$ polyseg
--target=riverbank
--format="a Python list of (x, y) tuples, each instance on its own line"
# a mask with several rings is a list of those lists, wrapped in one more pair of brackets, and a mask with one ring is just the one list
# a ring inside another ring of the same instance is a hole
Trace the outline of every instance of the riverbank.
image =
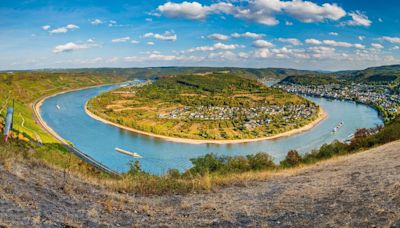
[(318, 115), (316, 119), (310, 123), (302, 127), (285, 132), (275, 135), (271, 136), (252, 139), (228, 140), (203, 140), (180, 138), (160, 135), (152, 133), (139, 130), (121, 125), (107, 120), (96, 115), (90, 111), (87, 107), (87, 101), (84, 107), (86, 114), (92, 118), (107, 124), (132, 132), (148, 136), (172, 142), (182, 143), (189, 144), (237, 144), (255, 142), (267, 140), (272, 140), (287, 137), (305, 132), (311, 129), (317, 125), (329, 115), (320, 107)]
[(40, 126), (46, 131), (63, 145), (77, 156), (88, 163), (101, 170), (107, 173), (114, 175), (119, 175), (118, 173), (105, 166), (94, 159), (85, 153), (73, 146), (70, 142), (63, 138), (55, 131), (45, 122), (40, 114), (40, 109), (43, 103), (48, 99), (65, 93), (74, 92), (86, 89), (95, 88), (110, 85), (115, 85), (113, 84), (104, 84), (100, 85), (92, 86), (68, 90), (42, 97), (38, 101), (31, 103), (32, 107), (35, 118)]

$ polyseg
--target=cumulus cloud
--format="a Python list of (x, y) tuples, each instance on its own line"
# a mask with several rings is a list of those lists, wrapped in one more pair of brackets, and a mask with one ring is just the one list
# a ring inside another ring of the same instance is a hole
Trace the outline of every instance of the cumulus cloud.
[(111, 40), (113, 43), (120, 43), (127, 42), (131, 39), (128, 35), (127, 37), (116, 38)]
[(189, 2), (185, 1), (181, 3), (176, 3), (168, 2), (158, 7), (157, 10), (168, 17), (175, 18), (199, 19), (204, 19), (207, 15), (211, 14), (220, 13), (231, 13), (235, 7), (230, 3), (225, 3), (221, 2), (221, 3), (212, 4), (209, 6), (204, 6), (200, 3), (196, 2)]
[(343, 47), (348, 48), (353, 47), (353, 44), (347, 42), (343, 42), (332, 40), (325, 40), (324, 39), (323, 44), (330, 46), (339, 47)]
[(309, 39), (306, 39), (305, 42), (306, 44), (313, 45), (321, 45), (322, 43), (322, 42), (316, 39), (311, 39), (313, 38)]
[(157, 8), (158, 12), (168, 17), (175, 18), (182, 18), (198, 20), (204, 19), (211, 14), (220, 14), (222, 13), (232, 15), (237, 18), (244, 19), (266, 25), (275, 25), (279, 23), (278, 19), (275, 17), (279, 14), (285, 14), (305, 23), (320, 22), (327, 20), (338, 20), (346, 15), (345, 10), (335, 4), (325, 3), (321, 5), (308, 1), (298, 0), (287, 1), (275, 0), (251, 0), (244, 6), (236, 6), (229, 2), (221, 2), (208, 5), (203, 5), (197, 2), (188, 2), (176, 3), (168, 2), (162, 5)]
[(231, 34), (232, 37), (237, 38), (243, 37), (244, 38), (256, 39), (260, 39), (265, 36), (264, 34), (260, 34), (249, 32), (244, 32), (246, 33), (238, 34), (240, 33), (235, 33)]
[(45, 25), (41, 27), (42, 29), (46, 31), (50, 29), (52, 27), (49, 25)]
[(163, 34), (152, 33), (152, 32), (144, 34), (144, 36), (142, 37), (149, 38), (154, 38), (159, 40), (168, 41), (176, 41), (177, 39), (177, 35), (175, 33), (168, 31), (167, 31)]
[(78, 43), (71, 42), (64, 44), (54, 47), (53, 52), (54, 53), (72, 52), (73, 51), (82, 49), (86, 49), (98, 46), (97, 44), (91, 42), (85, 43)]
[(371, 43), (371, 47), (375, 49), (382, 49), (385, 47), (383, 45), (376, 43)]
[(355, 11), (355, 12), (348, 13), (350, 14), (348, 15), (352, 17), (352, 20), (349, 20), (342, 23), (342, 25), (355, 26), (360, 26), (369, 27), (372, 23), (366, 15), (359, 11)]
[(360, 44), (355, 44), (347, 42), (338, 41), (332, 40), (322, 40), (322, 41), (315, 39), (306, 39), (305, 42), (310, 45), (324, 45), (334, 47), (351, 48), (364, 49), (365, 47), (364, 45)]
[(392, 37), (388, 36), (385, 36), (381, 37), (378, 39), (392, 43), (400, 44), (400, 37)]
[(365, 36), (358, 36), (358, 38), (361, 42), (362, 41), (365, 39)]
[(174, 55), (169, 55), (155, 54), (150, 54), (146, 59), (150, 60), (159, 61), (200, 61), (204, 59), (203, 57), (195, 56)]
[(254, 57), (259, 58), (269, 58), (271, 55), (271, 53), (268, 48), (261, 48), (256, 50), (255, 49), (254, 56)]
[(183, 52), (189, 52), (189, 53), (198, 51), (205, 52), (209, 52), (219, 50), (233, 50), (244, 46), (242, 46), (235, 44), (226, 44), (219, 42), (211, 46), (201, 46), (192, 48), (185, 51)]
[(265, 40), (256, 40), (252, 43), (253, 47), (260, 48), (267, 48), (275, 46), (270, 42)]
[[(309, 1), (295, 0), (288, 2), (284, 2), (284, 6), (283, 8), (285, 12), (297, 19), (305, 23), (320, 22), (328, 19), (336, 21), (345, 16), (346, 14), (345, 10), (338, 6), (339, 5), (326, 3), (319, 5)], [(262, 0), (267, 1), (269, 0)]]
[(288, 26), (292, 26), (293, 24), (293, 23), (289, 21), (285, 21), (285, 25)]
[(79, 26), (72, 24), (68, 24), (68, 25), (54, 29), (49, 32), (50, 34), (65, 33), (69, 31), (75, 30), (80, 28), (79, 27)]
[(333, 36), (337, 36), (340, 35), (336, 32), (330, 32), (329, 35)]
[(288, 43), (294, 46), (298, 46), (302, 44), (301, 41), (295, 38), (278, 38), (277, 40), (280, 42), (284, 43)]
[(224, 41), (229, 40), (230, 38), (229, 36), (221, 34), (215, 33), (213, 34), (211, 34), (207, 36), (207, 38), (215, 40)]
[(95, 19), (90, 22), (90, 23), (94, 25), (98, 25), (103, 23), (103, 21), (99, 19)]

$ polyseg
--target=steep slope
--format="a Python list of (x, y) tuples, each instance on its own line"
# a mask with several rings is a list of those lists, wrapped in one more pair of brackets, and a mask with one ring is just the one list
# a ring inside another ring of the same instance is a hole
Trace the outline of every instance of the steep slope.
[(319, 163), (307, 168), (292, 170), (274, 175), (267, 180), (256, 182), (239, 182), (234, 186), (215, 190), (209, 193), (152, 197), (110, 192), (98, 186), (93, 186), (78, 178), (68, 176), (65, 184), (62, 171), (51, 170), (36, 163), (19, 161), (0, 167), (0, 225), (23, 226), (44, 224), (54, 226), (87, 226), (96, 227), (102, 225), (129, 227), (133, 225), (144, 226), (162, 226), (170, 227), (183, 226), (257, 226), (261, 225), (276, 226), (290, 226), (373, 227), (400, 227), (400, 140), (364, 152)]

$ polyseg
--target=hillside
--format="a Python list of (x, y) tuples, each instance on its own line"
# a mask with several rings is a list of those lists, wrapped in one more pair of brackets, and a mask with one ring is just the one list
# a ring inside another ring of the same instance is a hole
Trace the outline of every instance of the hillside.
[[(168, 227), (187, 226), (238, 226), (251, 227), (264, 225), (273, 226), (319, 226), (323, 224), (328, 226), (371, 227), (400, 227), (400, 140), (365, 152), (326, 161), (310, 167), (284, 171), (279, 173), (266, 175), (258, 181), (246, 181), (238, 178), (230, 185), (223, 188), (216, 188), (209, 192), (185, 195), (147, 196), (110, 191), (101, 186), (94, 185), (68, 173), (65, 180), (63, 170), (55, 170), (34, 161), (19, 160), (0, 164), (0, 226), (31, 226), (46, 225), (50, 226), (95, 227), (102, 225), (128, 227), (135, 226), (157, 226), (164, 225)], [(4, 148), (0, 146), (1, 155)]]
[(100, 117), (112, 122), (141, 131), (167, 136), (182, 138), (214, 140), (250, 139), (270, 136), (304, 126), (317, 118), (319, 108), (314, 104), (301, 97), (284, 92), (280, 90), (267, 87), (257, 81), (232, 74), (220, 73), (213, 74), (204, 74), (184, 75), (169, 77), (163, 77), (151, 84), (123, 88), (103, 94), (89, 101), (88, 106), (89, 111)]
[(181, 74), (193, 74), (215, 72), (228, 72), (232, 74), (238, 74), (248, 78), (259, 79), (268, 79), (273, 80), (282, 79), (287, 76), (310, 74), (319, 74), (318, 72), (312, 71), (301, 70), (282, 68), (246, 68), (224, 67), (150, 67), (148, 68), (93, 68), (71, 69), (56, 69), (40, 70), (45, 72), (60, 73), (79, 73), (102, 74), (106, 74), (116, 76), (123, 76), (131, 78), (150, 79), (166, 76)]

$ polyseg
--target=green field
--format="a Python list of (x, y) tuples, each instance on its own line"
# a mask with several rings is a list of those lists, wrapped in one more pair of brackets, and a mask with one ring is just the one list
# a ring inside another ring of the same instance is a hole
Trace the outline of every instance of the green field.
[(250, 139), (270, 136), (303, 126), (316, 118), (318, 113), (318, 107), (314, 104), (301, 97), (284, 92), (280, 90), (267, 87), (255, 80), (245, 78), (229, 73), (210, 73), (208, 74), (196, 74), (164, 77), (148, 85), (127, 87), (105, 93), (91, 100), (88, 104), (88, 109), (95, 114), (110, 121), (139, 130), (166, 136), (195, 139), (217, 140)]

